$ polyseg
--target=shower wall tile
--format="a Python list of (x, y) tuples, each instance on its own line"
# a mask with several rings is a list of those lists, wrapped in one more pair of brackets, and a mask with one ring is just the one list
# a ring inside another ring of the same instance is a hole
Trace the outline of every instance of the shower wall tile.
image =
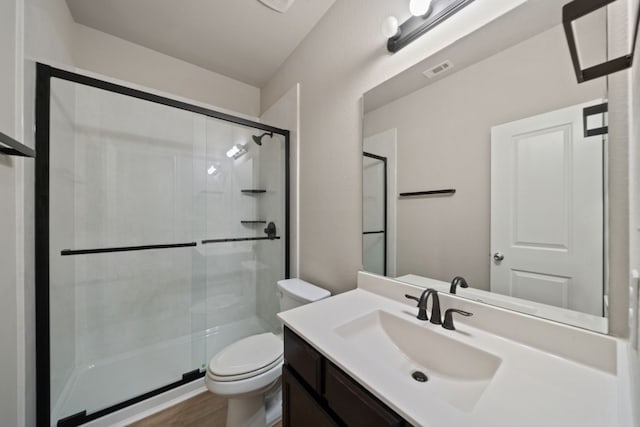
[[(241, 225), (241, 220), (267, 220), (276, 222), (281, 233), (284, 229), (282, 144), (274, 139), (258, 147), (251, 139), (256, 130), (91, 88), (69, 85), (75, 92), (69, 120), (70, 147), (72, 163), (62, 165), (61, 174), (66, 180), (67, 195), (55, 197), (66, 217), (58, 223), (61, 240), (54, 249), (82, 249), (189, 242), (207, 239), (264, 236), (264, 226)], [(257, 316), (274, 323), (278, 303), (274, 283), (283, 276), (284, 245), (282, 241), (257, 241), (202, 245), (187, 248), (122, 252), (61, 257), (59, 280), (65, 290), (54, 303), (59, 309), (61, 337), (57, 340), (68, 351), (58, 354), (69, 372), (75, 366), (77, 372), (111, 361), (119, 361), (166, 342), (190, 336), (191, 347), (184, 350), (194, 365), (211, 356), (215, 345), (207, 350), (199, 337), (207, 330), (213, 333)], [(234, 144), (246, 144), (248, 153), (237, 159), (229, 159), (225, 154)], [(240, 190), (266, 188), (266, 195), (245, 195)]]
[[(197, 240), (193, 218), (195, 122), (202, 119), (184, 111), (86, 87), (79, 87), (77, 103), (78, 152), (76, 198), (76, 248), (88, 248), (183, 243)], [(191, 308), (193, 304), (192, 293), (196, 291), (192, 271), (197, 253), (191, 248), (181, 248), (78, 256), (76, 260), (77, 361), (80, 367), (105, 359), (130, 355), (155, 344), (185, 336), (204, 327), (192, 325)]]

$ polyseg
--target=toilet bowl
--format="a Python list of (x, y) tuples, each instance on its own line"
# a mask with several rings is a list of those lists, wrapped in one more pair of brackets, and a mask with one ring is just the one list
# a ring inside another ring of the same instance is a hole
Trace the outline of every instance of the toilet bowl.
[[(282, 412), (280, 379), (282, 370), (284, 348), (282, 336), (268, 332), (247, 337), (233, 343), (214, 355), (208, 364), (205, 379), (206, 387), (213, 393), (228, 399), (227, 420), (226, 427), (262, 427), (274, 425), (281, 417)], [(326, 298), (331, 294), (327, 291), (297, 278), (278, 281), (278, 293), (281, 312), (289, 309)]]

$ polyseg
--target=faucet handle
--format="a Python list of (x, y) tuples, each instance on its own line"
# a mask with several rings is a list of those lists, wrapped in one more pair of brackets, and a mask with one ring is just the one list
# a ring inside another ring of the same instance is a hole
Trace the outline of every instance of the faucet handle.
[(424, 321), (429, 320), (427, 315), (426, 308), (426, 298), (425, 300), (426, 289), (422, 294), (420, 298), (407, 294), (405, 294), (405, 297), (409, 299), (417, 301), (417, 306), (419, 309), (418, 313), (417, 318)]
[(414, 300), (419, 304), (420, 300), (420, 299), (421, 298), (417, 297), (407, 294), (405, 294), (405, 298), (409, 299)]
[(469, 317), (473, 315), (472, 313), (457, 309), (451, 308), (445, 311), (444, 321), (442, 325), (445, 329), (451, 330), (455, 330), (455, 327), (453, 321), (453, 313), (456, 313), (462, 315), (466, 317)]

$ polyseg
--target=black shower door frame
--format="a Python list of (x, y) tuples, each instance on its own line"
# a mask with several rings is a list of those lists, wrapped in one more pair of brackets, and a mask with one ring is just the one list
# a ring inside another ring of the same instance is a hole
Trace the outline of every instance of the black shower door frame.
[(387, 157), (363, 151), (363, 156), (383, 162), (383, 203), (384, 204), (383, 211), (383, 230), (379, 231), (363, 231), (362, 235), (383, 234), (383, 275), (387, 276), (388, 240), (388, 198), (388, 184)]
[[(285, 138), (285, 278), (290, 278), (290, 131), (166, 97), (46, 65), (38, 62), (36, 66), (35, 133), (35, 140), (37, 156), (35, 162), (35, 274), (36, 346), (36, 418), (38, 427), (47, 427), (51, 425), (50, 360), (50, 314), (49, 247), (50, 193), (49, 189), (50, 157), (50, 111), (51, 79), (55, 78), (199, 114), (232, 123), (280, 135)], [(90, 414), (84, 411), (59, 421), (57, 426), (64, 427), (77, 426), (94, 420), (198, 379), (205, 375), (204, 371), (195, 370), (184, 374), (180, 380)]]

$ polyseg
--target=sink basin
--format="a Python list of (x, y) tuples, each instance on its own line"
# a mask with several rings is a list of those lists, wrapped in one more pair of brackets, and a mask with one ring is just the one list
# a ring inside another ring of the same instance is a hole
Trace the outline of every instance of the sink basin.
[[(379, 368), (396, 371), (400, 377), (406, 379), (408, 390), (414, 391), (416, 386), (423, 390), (432, 391), (434, 396), (444, 400), (461, 410), (471, 412), (496, 373), (501, 363), (501, 358), (487, 352), (447, 336), (455, 331), (435, 330), (438, 326), (427, 323), (419, 325), (386, 311), (376, 310), (337, 327), (334, 331), (355, 351), (361, 352), (362, 357), (380, 365)], [(418, 382), (413, 375), (416, 371), (424, 373), (428, 379), (426, 382)]]

